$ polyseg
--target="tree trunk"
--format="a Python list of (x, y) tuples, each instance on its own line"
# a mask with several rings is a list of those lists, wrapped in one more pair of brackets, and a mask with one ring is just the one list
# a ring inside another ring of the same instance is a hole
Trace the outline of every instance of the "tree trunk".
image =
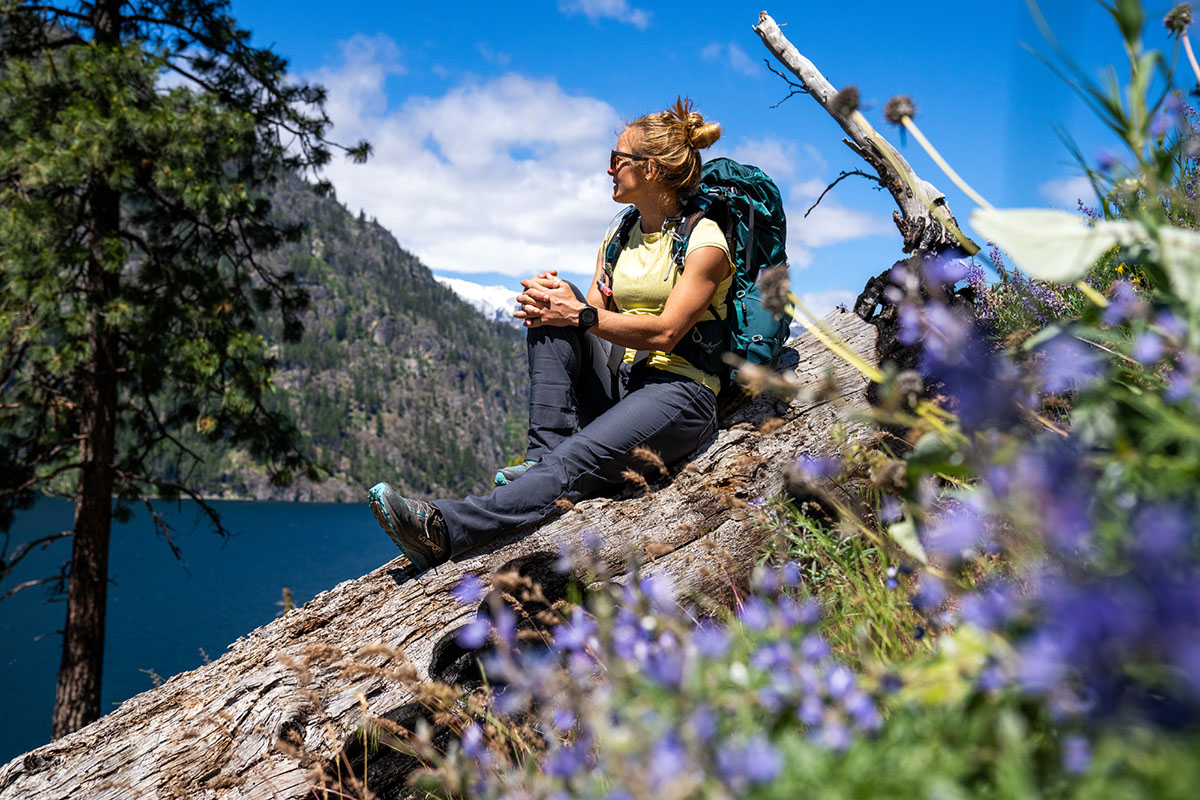
[[(109, 548), (111, 531), (118, 392), (118, 341), (106, 320), (107, 307), (119, 292), (119, 271), (109, 267), (104, 250), (119, 232), (120, 196), (102, 174), (90, 189), (88, 199), (90, 255), (87, 271), (88, 306), (92, 309), (89, 336), (90, 360), (81, 378), (80, 478), (77, 493), (66, 617), (51, 736), (56, 739), (99, 718), (105, 631)], [(100, 0), (94, 10), (96, 42), (110, 45), (119, 40), (119, 0)]]
[[(650, 562), (648, 570), (669, 575), (681, 592), (728, 598), (752, 567), (767, 535), (754, 523), (752, 500), (779, 492), (784, 471), (803, 453), (826, 454), (834, 447), (833, 429), (843, 425), (851, 439), (868, 432), (852, 416), (865, 407), (866, 380), (807, 334), (786, 349), (784, 366), (797, 377), (801, 392), (789, 402), (761, 395), (725, 417), (720, 432), (671, 481), (630, 497), (589, 499), (534, 531), (500, 538), (434, 571), (418, 576), (402, 557), (357, 580), (346, 582), (233, 643), (222, 658), (129, 700), (97, 722), (0, 767), (0, 800), (50, 798), (302, 798), (318, 784), (312, 771), (353, 755), (356, 728), (371, 716), (404, 722), (418, 711), (413, 683), (388, 679), (379, 669), (407, 661), (417, 679), (458, 680), (462, 664), (473, 659), (454, 642), (457, 629), (473, 619), (476, 609), (456, 603), (449, 591), (465, 572), (485, 578), (514, 566), (541, 580), (552, 600), (565, 581), (552, 570), (563, 546), (578, 546), (594, 532), (603, 538), (599, 556), (619, 572), (632, 554)], [(869, 362), (874, 363), (875, 329), (851, 313), (833, 313), (826, 321)], [(374, 766), (366, 779), (373, 792), (403, 783), (403, 769), (383, 778)]]

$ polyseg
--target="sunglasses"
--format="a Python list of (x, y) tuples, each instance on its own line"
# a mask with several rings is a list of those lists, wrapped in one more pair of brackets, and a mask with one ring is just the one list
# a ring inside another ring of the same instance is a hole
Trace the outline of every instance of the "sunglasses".
[(610, 151), (610, 169), (616, 169), (618, 165), (618, 159), (626, 159), (634, 161), (647, 161), (650, 157), (637, 155), (615, 150)]

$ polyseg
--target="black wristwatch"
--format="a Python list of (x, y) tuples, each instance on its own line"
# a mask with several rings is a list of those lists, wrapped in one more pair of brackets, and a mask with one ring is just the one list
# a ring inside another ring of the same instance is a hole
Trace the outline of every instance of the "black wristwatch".
[(584, 304), (579, 312), (578, 327), (582, 330), (586, 330), (596, 324), (598, 320), (598, 312), (596, 308), (586, 303), (585, 295), (576, 285), (568, 281), (564, 281), (573, 292), (577, 299)]

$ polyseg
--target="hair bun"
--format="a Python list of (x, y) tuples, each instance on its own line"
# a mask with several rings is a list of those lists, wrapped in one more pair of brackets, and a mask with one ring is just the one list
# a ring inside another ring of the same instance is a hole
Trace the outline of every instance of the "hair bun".
[(695, 125), (689, 125), (688, 136), (690, 143), (697, 149), (704, 149), (715, 143), (722, 136), (722, 130), (720, 124), (713, 122), (704, 122), (699, 114), (694, 114), (699, 120)]
[(688, 98), (678, 97), (675, 105), (667, 113), (683, 126), (686, 142), (695, 149), (703, 149), (709, 147), (719, 139), (722, 133), (721, 125), (714, 122), (706, 122), (701, 114), (694, 110), (692, 101)]

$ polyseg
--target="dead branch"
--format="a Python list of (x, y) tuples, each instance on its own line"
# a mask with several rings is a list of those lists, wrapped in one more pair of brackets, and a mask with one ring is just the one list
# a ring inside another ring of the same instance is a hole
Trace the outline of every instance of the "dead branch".
[(921, 179), (895, 147), (876, 131), (857, 109), (833, 102), (838, 92), (813, 63), (803, 56), (785, 36), (770, 15), (763, 11), (754, 29), (767, 47), (784, 66), (798, 78), (807, 91), (838, 123), (850, 138), (846, 143), (878, 173), (880, 182), (894, 198), (899, 210), (893, 213), (893, 219), (903, 238), (903, 253), (932, 252), (958, 247), (973, 255), (979, 247), (961, 231), (942, 194), (931, 184)]
[(867, 173), (860, 170), (852, 170), (850, 171), (842, 171), (837, 179), (827, 186), (826, 188), (817, 199), (806, 211), (803, 217), (807, 218), (812, 211), (817, 207), (826, 194), (845, 178), (852, 176), (860, 176), (876, 182), (882, 189), (883, 185), (878, 176)]

